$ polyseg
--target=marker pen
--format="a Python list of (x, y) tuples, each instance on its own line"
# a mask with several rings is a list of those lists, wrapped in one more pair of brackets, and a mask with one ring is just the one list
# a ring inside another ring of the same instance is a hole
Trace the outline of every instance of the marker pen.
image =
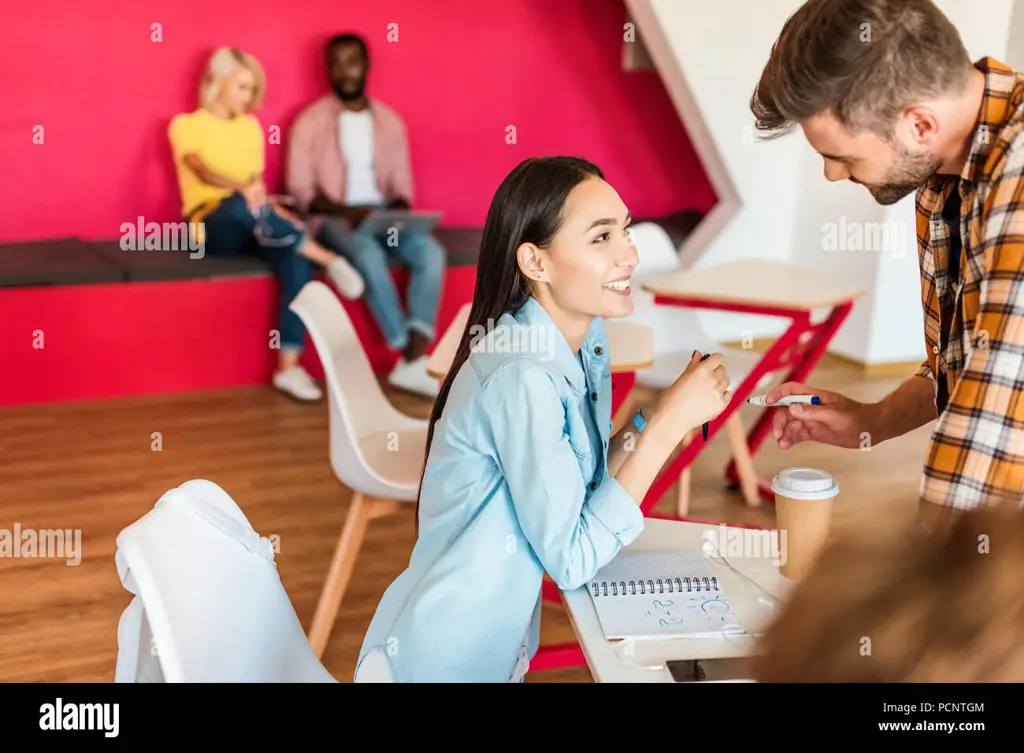
[(766, 395), (752, 396), (746, 400), (747, 404), (767, 407), (786, 406), (800, 404), (820, 405), (821, 401), (820, 397), (812, 395), (794, 395), (781, 398), (771, 406), (766, 406)]

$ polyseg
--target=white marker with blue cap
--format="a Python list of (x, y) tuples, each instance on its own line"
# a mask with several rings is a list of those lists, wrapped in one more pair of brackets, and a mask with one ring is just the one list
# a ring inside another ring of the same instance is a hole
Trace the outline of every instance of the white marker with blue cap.
[(821, 401), (820, 397), (813, 395), (793, 395), (781, 398), (771, 406), (767, 406), (766, 399), (766, 395), (748, 397), (746, 402), (751, 405), (774, 407), (778, 406), (780, 407), (801, 404), (820, 405)]

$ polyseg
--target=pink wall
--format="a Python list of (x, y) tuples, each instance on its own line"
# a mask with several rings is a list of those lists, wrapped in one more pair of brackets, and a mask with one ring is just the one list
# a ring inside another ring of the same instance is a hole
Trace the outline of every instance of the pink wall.
[[(0, 79), (4, 86), (0, 128), (0, 242), (55, 237), (115, 238), (121, 224), (141, 215), (152, 221), (177, 220), (178, 199), (166, 139), (166, 124), (173, 113), (194, 108), (199, 74), (211, 50), (226, 42), (250, 50), (261, 60), (268, 77), (268, 96), (258, 115), (264, 125), (287, 128), (302, 105), (325, 90), (321, 47), (330, 34), (353, 29), (368, 37), (373, 64), (369, 92), (397, 109), (409, 125), (418, 206), (445, 210), (447, 225), (482, 225), (496, 185), (517, 162), (531, 155), (573, 152), (600, 164), (635, 216), (711, 207), (715, 196), (655, 71), (621, 71), (623, 4), (620, 0), (386, 0), (371, 2), (336, 0), (151, 0), (143, 3), (118, 0), (6, 2), (0, 48)], [(269, 144), (267, 174), (278, 181), (283, 174), (282, 145)], [(507, 125), (516, 125), (518, 144), (505, 144)], [(398, 24), (398, 43), (386, 41), (389, 23)], [(151, 41), (151, 24), (161, 24), (163, 41)], [(44, 144), (33, 144), (33, 127), (43, 126)]]

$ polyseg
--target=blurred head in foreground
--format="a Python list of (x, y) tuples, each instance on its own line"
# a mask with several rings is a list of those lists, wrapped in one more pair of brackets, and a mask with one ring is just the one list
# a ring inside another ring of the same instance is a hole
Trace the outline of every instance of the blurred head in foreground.
[(878, 538), (857, 537), (835, 542), (824, 551), (814, 571), (794, 589), (792, 596), (763, 637), (750, 676), (761, 682), (1024, 682), (1024, 516), (1014, 504), (963, 512), (942, 533), (917, 531), (909, 536)]

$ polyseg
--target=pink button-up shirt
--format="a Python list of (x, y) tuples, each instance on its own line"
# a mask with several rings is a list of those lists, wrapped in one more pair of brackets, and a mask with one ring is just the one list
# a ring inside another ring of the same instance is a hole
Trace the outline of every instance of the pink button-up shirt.
[[(339, 119), (344, 107), (338, 97), (332, 93), (317, 100), (300, 113), (292, 127), (289, 142), (286, 175), (287, 190), (305, 213), (318, 191), (337, 204), (346, 204), (346, 165), (341, 148)], [(374, 167), (378, 188), (386, 203), (396, 198), (404, 198), (413, 203), (413, 184), (406, 129), (401, 117), (387, 105), (371, 99), (369, 105), (374, 124)]]

